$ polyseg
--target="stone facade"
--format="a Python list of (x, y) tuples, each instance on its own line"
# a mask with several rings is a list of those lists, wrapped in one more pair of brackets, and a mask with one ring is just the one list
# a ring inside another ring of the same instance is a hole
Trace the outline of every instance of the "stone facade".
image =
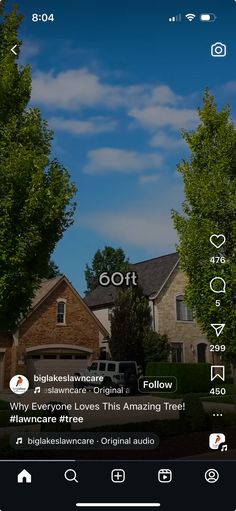
[[(0, 334), (0, 356), (2, 356), (2, 363), (0, 357), (0, 370), (4, 371), (3, 386), (8, 387), (10, 378), (15, 374), (20, 373), (27, 375), (27, 356), (34, 348), (38, 352), (52, 346), (60, 348), (60, 344), (66, 351), (66, 345), (72, 351), (73, 346), (78, 352), (87, 352), (90, 358), (98, 358), (101, 340), (107, 333), (105, 329), (96, 318), (66, 279), (62, 279), (60, 283), (55, 288), (28, 316), (21, 324), (18, 331), (14, 336), (10, 335)], [(66, 316), (65, 324), (57, 324), (57, 304), (62, 300), (66, 305)]]
[(210, 357), (209, 350), (207, 350), (208, 342), (206, 337), (202, 332), (199, 326), (195, 320), (191, 321), (181, 321), (177, 320), (176, 305), (176, 297), (179, 295), (184, 295), (187, 279), (184, 273), (177, 267), (168, 280), (168, 281), (158, 296), (154, 301), (154, 320), (155, 330), (162, 334), (167, 334), (170, 343), (183, 343), (183, 362), (198, 362), (198, 344), (205, 344), (206, 348), (205, 350), (206, 360), (210, 362)]
[[(182, 357), (181, 361), (186, 362), (212, 362), (212, 358), (209, 351), (207, 338), (202, 332), (199, 326), (195, 320), (191, 321), (181, 321), (177, 320), (176, 309), (176, 297), (184, 294), (187, 281), (187, 278), (177, 265), (170, 275), (162, 289), (157, 295), (149, 296), (149, 303), (153, 318), (153, 329), (159, 333), (167, 335), (170, 343), (175, 347), (179, 344), (182, 344)], [(93, 312), (110, 333), (109, 309), (106, 307), (96, 307)]]

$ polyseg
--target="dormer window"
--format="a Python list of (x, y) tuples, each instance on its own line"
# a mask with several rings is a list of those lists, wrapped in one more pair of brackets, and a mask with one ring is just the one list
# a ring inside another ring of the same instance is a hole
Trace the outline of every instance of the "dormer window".
[(65, 324), (66, 322), (66, 303), (65, 301), (60, 299), (60, 300), (57, 301), (57, 324)]

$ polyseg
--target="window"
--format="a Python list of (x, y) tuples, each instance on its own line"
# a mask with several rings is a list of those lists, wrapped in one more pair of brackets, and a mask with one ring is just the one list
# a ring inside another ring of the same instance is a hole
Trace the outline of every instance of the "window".
[(174, 363), (182, 363), (183, 361), (183, 343), (171, 343), (171, 361)]
[(111, 363), (109, 363), (107, 369), (108, 371), (115, 372), (116, 366), (115, 364)]
[(182, 295), (178, 295), (176, 298), (176, 315), (177, 321), (193, 321), (193, 314), (192, 310), (188, 308), (186, 304), (184, 302), (184, 296)]
[(105, 371), (106, 369), (106, 363), (100, 363), (99, 367), (99, 371)]
[(57, 304), (57, 323), (60, 324), (65, 324), (66, 308), (66, 306), (65, 302), (59, 301)]

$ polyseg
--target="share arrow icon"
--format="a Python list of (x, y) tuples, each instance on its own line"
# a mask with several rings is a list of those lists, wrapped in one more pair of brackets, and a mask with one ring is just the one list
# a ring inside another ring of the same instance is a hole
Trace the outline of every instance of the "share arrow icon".
[(225, 324), (211, 324), (212, 327), (215, 331), (217, 337), (219, 337), (221, 334), (225, 326)]

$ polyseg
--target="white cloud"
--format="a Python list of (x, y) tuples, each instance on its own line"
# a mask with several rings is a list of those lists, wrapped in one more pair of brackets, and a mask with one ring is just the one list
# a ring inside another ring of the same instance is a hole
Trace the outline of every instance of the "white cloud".
[(234, 80), (227, 82), (222, 86), (223, 91), (231, 93), (236, 93), (236, 81)]
[(180, 138), (174, 138), (164, 132), (160, 131), (161, 132), (158, 132), (152, 137), (150, 141), (150, 145), (153, 147), (158, 147), (163, 149), (174, 150), (178, 148), (179, 147), (183, 147), (186, 143), (184, 139), (179, 137)]
[(160, 177), (158, 174), (147, 174), (145, 175), (141, 175), (139, 178), (139, 183), (142, 184), (148, 184), (153, 183), (159, 181)]
[(103, 174), (112, 172), (127, 173), (131, 172), (136, 173), (141, 172), (147, 169), (159, 168), (163, 161), (163, 159), (161, 155), (154, 153), (140, 153), (136, 151), (105, 147), (99, 149), (88, 151), (88, 161), (84, 168), (84, 172), (92, 174)]
[(122, 243), (126, 243), (149, 250), (149, 249), (164, 250), (173, 250), (177, 239), (176, 235), (169, 212), (167, 213), (159, 211), (154, 207), (149, 209), (145, 208), (117, 212), (109, 211), (91, 216), (81, 222), (88, 228), (94, 230), (101, 235), (105, 236), (109, 239)]
[(182, 98), (174, 93), (169, 86), (165, 85), (159, 85), (161, 86), (154, 87), (151, 98), (150, 103), (162, 105), (176, 105)]
[(114, 131), (117, 126), (117, 121), (102, 117), (95, 117), (85, 121), (79, 120), (69, 119), (65, 119), (61, 117), (53, 117), (49, 119), (49, 124), (52, 129), (61, 131), (77, 135), (84, 135), (97, 134), (101, 133)]
[(50, 107), (60, 109), (70, 109), (84, 107), (93, 107), (98, 105), (113, 109), (123, 107), (129, 109), (133, 107), (164, 106), (173, 106), (183, 101), (182, 97), (175, 94), (169, 86), (164, 84), (161, 85), (140, 83), (129, 85), (117, 84), (115, 85), (104, 79), (104, 73), (99, 76), (98, 72), (94, 72), (84, 67), (79, 69), (70, 69), (57, 74), (52, 71), (48, 72), (42, 72), (38, 71), (34, 73), (32, 84), (32, 100)]
[(101, 99), (103, 95), (103, 87), (100, 85), (98, 77), (94, 74), (90, 73), (85, 69), (79, 70), (69, 70), (55, 75), (51, 72), (46, 73), (38, 72), (33, 75), (32, 90), (32, 100), (49, 106), (60, 108), (75, 108), (81, 105), (92, 106), (96, 105)]
[(140, 124), (145, 127), (151, 129), (164, 127), (168, 127), (179, 130), (183, 128), (188, 129), (193, 128), (196, 124), (198, 117), (196, 110), (192, 109), (182, 108), (173, 108), (166, 106), (150, 106), (143, 108), (134, 108), (129, 111), (129, 116), (136, 120)]
[(108, 83), (104, 83), (98, 75), (85, 68), (74, 70), (67, 70), (56, 75), (52, 72), (37, 72), (33, 75), (32, 88), (32, 101), (51, 107), (55, 107), (61, 109), (72, 109), (82, 107), (93, 107), (97, 105), (102, 105), (110, 108), (114, 108), (140, 104), (140, 100), (144, 101), (144, 97), (148, 97), (150, 90), (150, 86), (140, 84), (125, 87), (121, 85), (112, 85)]
[(122, 197), (116, 209), (111, 205), (107, 210), (105, 207), (101, 210), (80, 217), (80, 225), (96, 233), (106, 239), (108, 243), (116, 242), (123, 246), (126, 244), (131, 246), (143, 248), (149, 253), (161, 251), (166, 252), (175, 250), (175, 244), (177, 240), (177, 235), (172, 223), (171, 212), (172, 208), (179, 211), (181, 210), (181, 204), (184, 199), (183, 189), (182, 184), (174, 184), (171, 177), (165, 176), (159, 186), (148, 187), (143, 190), (142, 199), (132, 201), (132, 196), (124, 198)]
[(21, 49), (20, 55), (20, 59), (21, 63), (28, 63), (26, 62), (32, 59), (32, 57), (33, 57), (38, 55), (40, 51), (40, 47), (39, 44), (34, 41), (32, 41), (28, 39), (24, 39)]

